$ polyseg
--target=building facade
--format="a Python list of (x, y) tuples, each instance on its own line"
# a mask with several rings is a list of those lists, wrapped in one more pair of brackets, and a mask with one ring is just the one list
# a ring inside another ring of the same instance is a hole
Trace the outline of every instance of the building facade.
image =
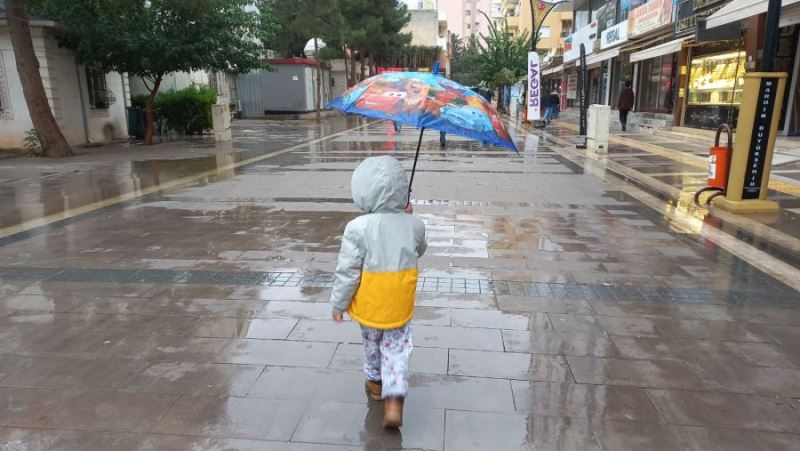
[(483, 35), (488, 35), (490, 29), (489, 25), (491, 18), (493, 0), (439, 0), (438, 5), (439, 11), (444, 13), (446, 18), (449, 31), (461, 37), (465, 40), (472, 36)]
[[(126, 104), (129, 98), (128, 78), (118, 73), (106, 73), (95, 68), (79, 65), (71, 51), (59, 47), (52, 33), (54, 22), (33, 18), (30, 23), (34, 49), (39, 61), (42, 79), (53, 114), (63, 134), (70, 145), (79, 145), (127, 138)], [(0, 148), (20, 148), (24, 146), (24, 139), (33, 126), (16, 67), (16, 61), (5, 19), (4, 1), (0, 1)]]
[[(589, 81), (588, 102), (615, 106), (620, 90), (630, 80), (636, 94), (635, 110), (630, 120), (635, 130), (677, 126), (707, 129), (715, 129), (721, 122), (736, 126), (742, 94), (743, 76), (746, 72), (759, 70), (767, 0), (574, 0), (572, 4), (574, 18), (572, 32), (565, 38), (563, 63), (554, 62), (543, 69), (544, 83), (561, 84), (568, 105), (576, 106), (579, 80), (579, 45), (583, 44), (586, 51), (586, 75)], [(789, 77), (780, 124), (781, 133), (788, 135), (800, 134), (800, 104), (798, 44), (800, 40), (800, 5), (790, 3), (782, 8), (776, 70), (788, 72)]]

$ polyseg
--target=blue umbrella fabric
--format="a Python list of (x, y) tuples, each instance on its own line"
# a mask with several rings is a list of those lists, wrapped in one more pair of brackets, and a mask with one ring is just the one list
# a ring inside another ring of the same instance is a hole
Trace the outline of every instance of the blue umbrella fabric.
[(333, 100), (327, 107), (372, 118), (404, 123), (425, 129), (433, 129), (462, 136), (488, 144), (502, 147), (517, 151), (516, 147), (496, 111), (483, 97), (461, 84), (437, 75), (418, 72), (395, 72), (380, 74), (369, 78), (349, 89), (340, 97)]

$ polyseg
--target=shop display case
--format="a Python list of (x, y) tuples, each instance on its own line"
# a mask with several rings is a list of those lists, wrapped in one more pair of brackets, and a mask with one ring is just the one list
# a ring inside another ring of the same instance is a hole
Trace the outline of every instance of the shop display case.
[(735, 51), (722, 54), (692, 58), (690, 71), (688, 104), (693, 105), (736, 105), (740, 103), (742, 95), (743, 79), (745, 72), (745, 51)]
[(690, 67), (687, 102), (684, 118), (685, 125), (692, 127), (715, 129), (720, 123), (727, 123), (735, 128), (738, 111), (742, 96), (743, 78), (745, 71), (745, 51), (731, 51), (725, 53), (700, 56), (692, 59)]

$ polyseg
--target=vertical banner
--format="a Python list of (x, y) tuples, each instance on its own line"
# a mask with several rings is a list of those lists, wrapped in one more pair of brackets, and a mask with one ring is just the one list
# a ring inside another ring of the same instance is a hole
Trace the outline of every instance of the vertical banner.
[(541, 111), (540, 106), (541, 98), (540, 75), (539, 57), (537, 52), (528, 52), (528, 94), (527, 117), (529, 121), (541, 119)]
[(580, 110), (579, 129), (579, 135), (585, 136), (587, 131), (587, 99), (589, 87), (589, 83), (586, 64), (586, 55), (584, 43), (580, 43), (579, 75), (580, 79), (579, 94), (579, 106)]

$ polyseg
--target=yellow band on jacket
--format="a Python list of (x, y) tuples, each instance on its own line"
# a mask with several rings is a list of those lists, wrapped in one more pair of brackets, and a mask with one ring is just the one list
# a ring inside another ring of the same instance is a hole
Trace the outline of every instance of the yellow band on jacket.
[(348, 309), (349, 315), (356, 321), (365, 326), (380, 329), (392, 329), (401, 327), (410, 321), (414, 312), (414, 302), (418, 276), (417, 268), (389, 272), (376, 272), (362, 271), (360, 284)]

